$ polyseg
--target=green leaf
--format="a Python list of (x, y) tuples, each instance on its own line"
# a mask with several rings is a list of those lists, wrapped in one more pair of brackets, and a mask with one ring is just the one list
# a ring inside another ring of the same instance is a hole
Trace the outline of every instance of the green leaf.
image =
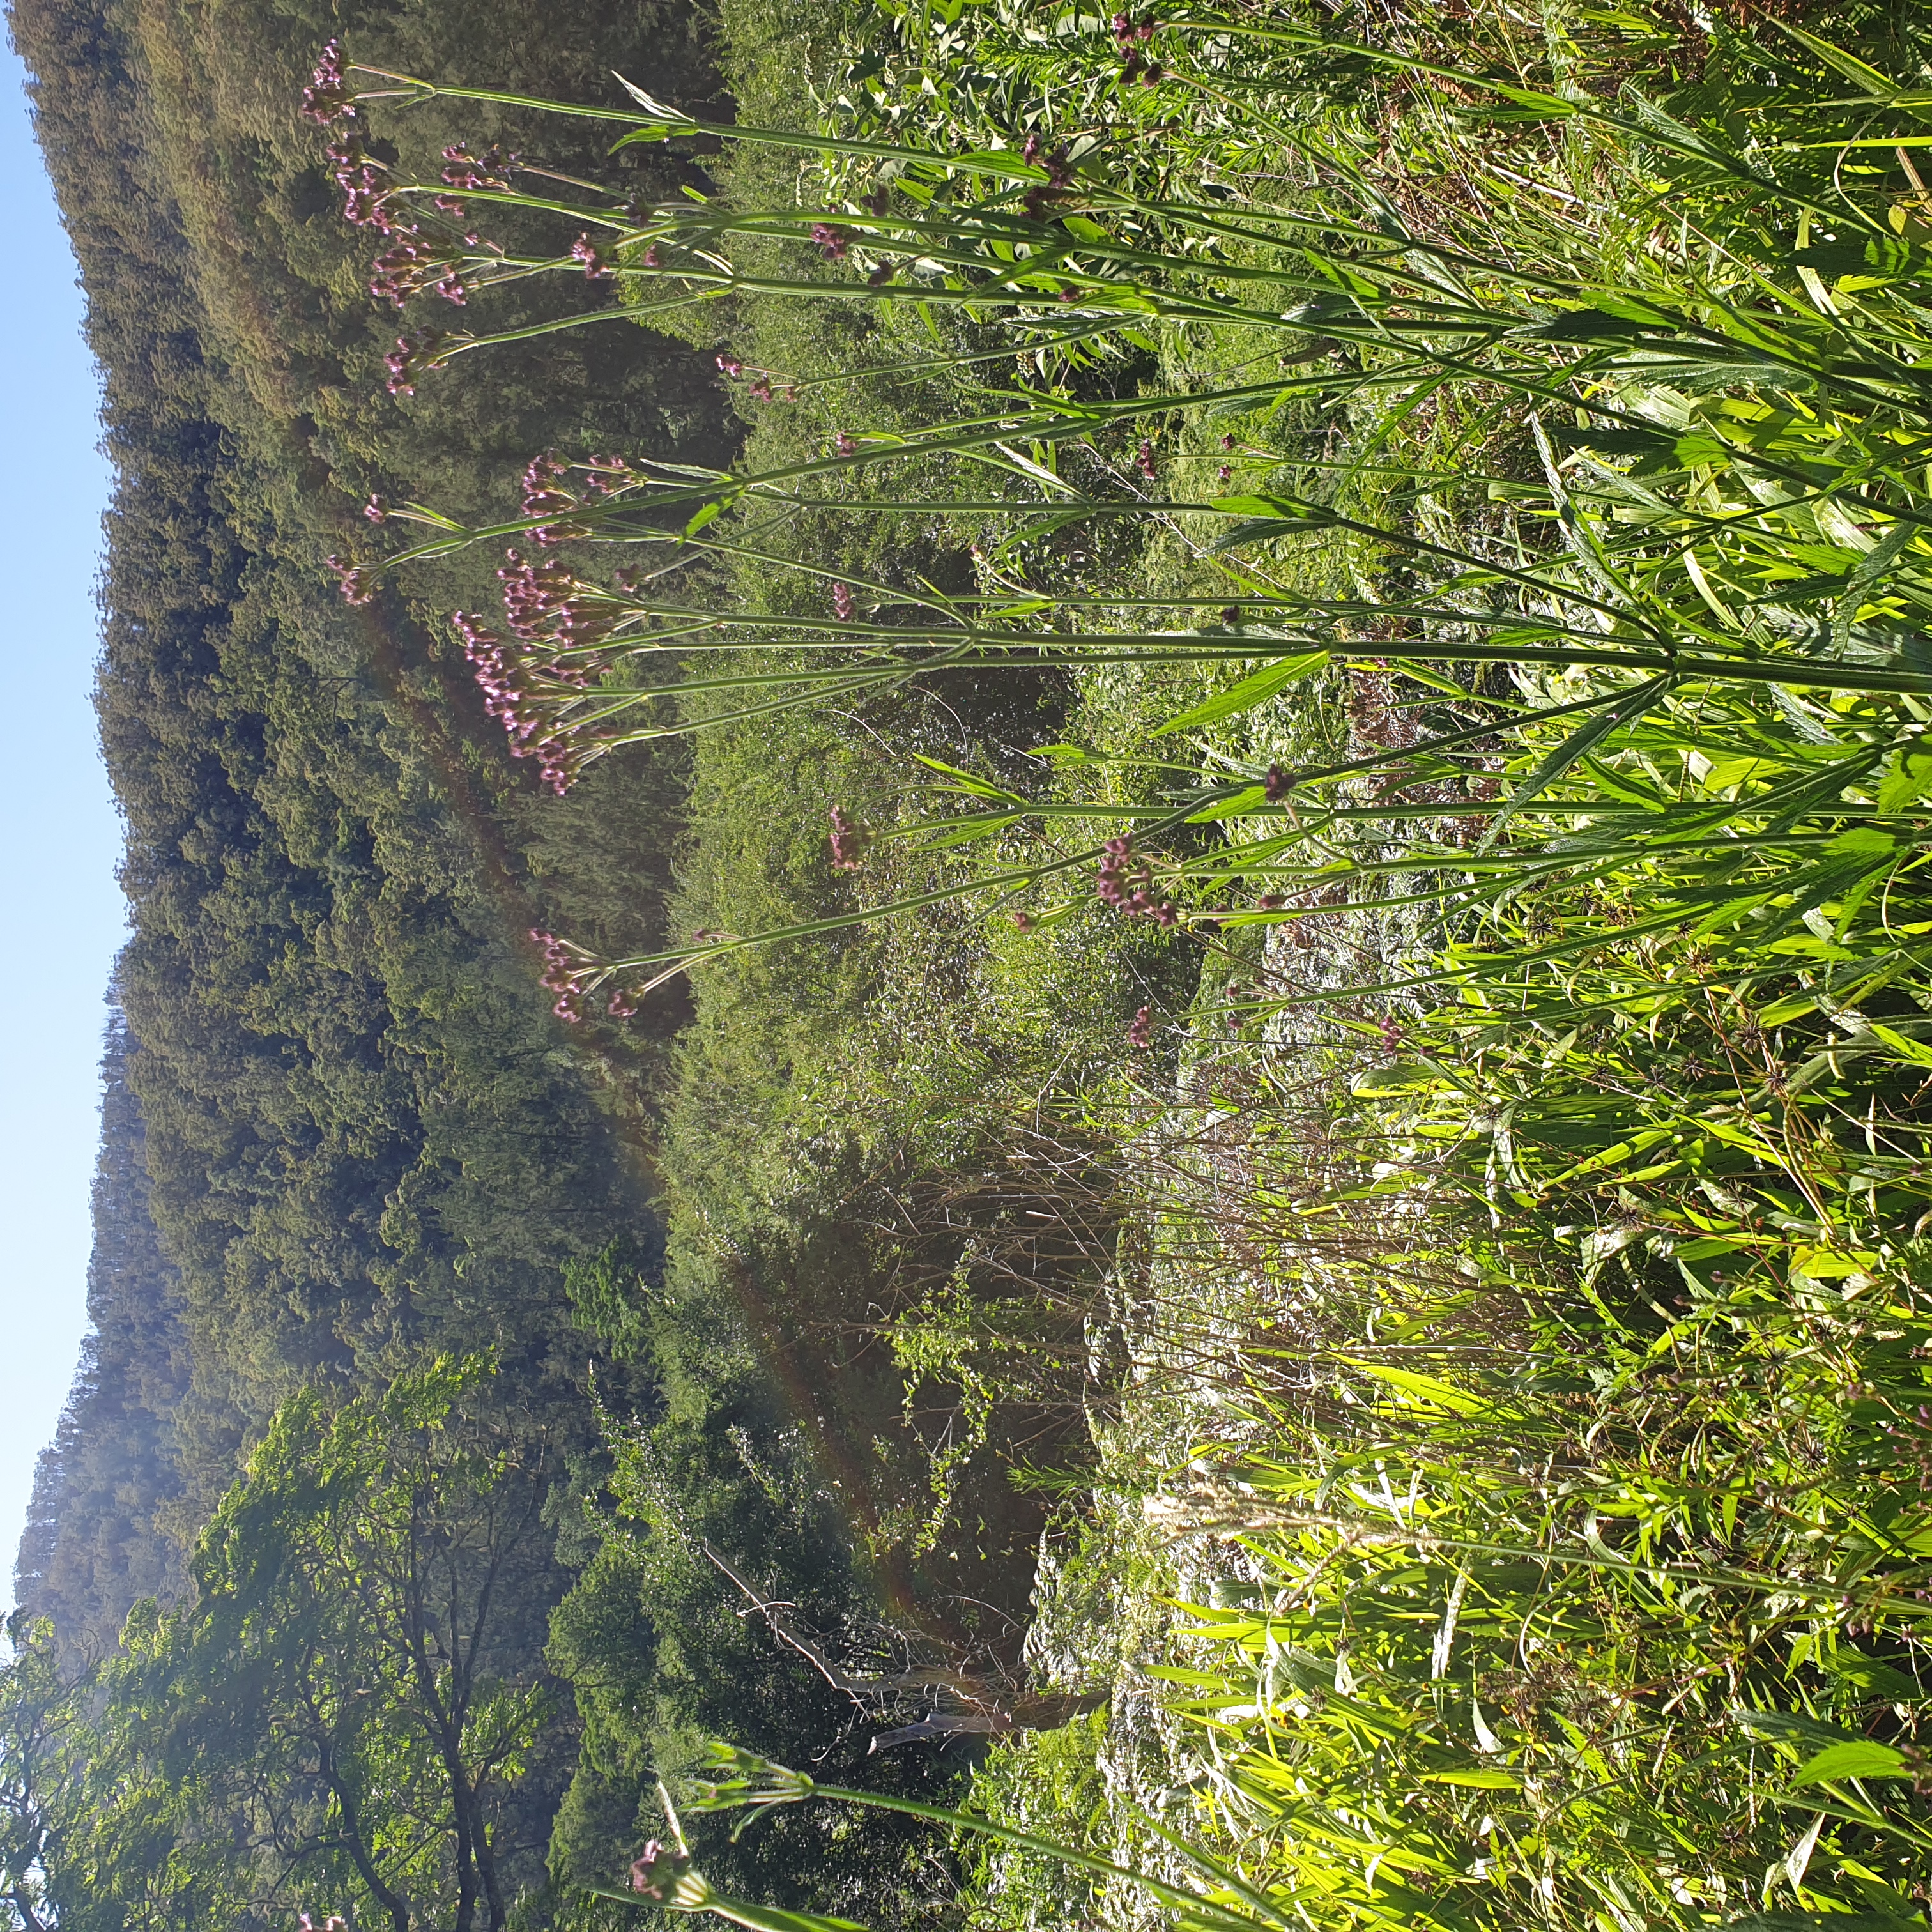
[(970, 794), (1024, 809), (1030, 802), (1018, 794), (931, 756), (916, 752), (914, 755), (918, 762), (951, 779), (958, 788)]
[(1345, 1365), (1382, 1382), (1417, 1400), (1455, 1414), (1470, 1416), (1492, 1413), (1492, 1405), (1481, 1397), (1432, 1376), (1384, 1364), (1349, 1359)]
[(1504, 800), (1481, 841), (1479, 850), (1487, 850), (1492, 848), (1511, 820), (1574, 764), (1616, 730), (1643, 716), (1668, 693), (1672, 680), (1665, 674), (1623, 694), (1611, 707), (1590, 718), (1545, 757), (1534, 772)]
[(1614, 314), (1599, 306), (1594, 306), (1564, 311), (1526, 333), (1540, 339), (1562, 342), (1626, 344), (1641, 338), (1646, 332), (1670, 327), (1670, 324), (1660, 319)]
[(1898, 848), (1898, 842), (1892, 835), (1875, 827), (1857, 826), (1838, 836), (1824, 848), (1827, 856), (1875, 860), (1891, 856)]
[(1902, 1753), (1890, 1747), (1864, 1739), (1832, 1745), (1816, 1754), (1800, 1768), (1791, 1780), (1794, 1786), (1852, 1778), (1896, 1778), (1912, 1776)]
[(1909, 749), (1901, 752), (1896, 770), (1882, 782), (1876, 795), (1877, 809), (1884, 812), (1901, 812), (1932, 793), (1932, 751)]
[(1156, 737), (1231, 717), (1254, 708), (1282, 689), (1327, 664), (1329, 653), (1318, 651), (1280, 660), (1163, 724), (1150, 735)]
[(1209, 507), (1223, 514), (1242, 516), (1246, 519), (1218, 540), (1214, 548), (1221, 551), (1268, 538), (1333, 527), (1343, 520), (1325, 507), (1294, 500), (1252, 496), (1238, 496), (1214, 500)]
[(1837, 280), (1852, 280), (1865, 286), (1899, 279), (1913, 272), (1916, 252), (1911, 244), (1901, 238), (1888, 235), (1876, 235), (1861, 241), (1849, 241), (1816, 245), (1798, 250), (1791, 258), (1795, 266), (1810, 268), (1822, 276)]
[(1874, 68), (1832, 43), (1796, 25), (1774, 19), (1769, 22), (1803, 46), (1834, 70), (1856, 84), (1866, 87), (1874, 97), (1889, 100), (1902, 92), (1897, 83)]
[(1496, 1769), (1470, 1768), (1423, 1774), (1421, 1782), (1487, 1790), (1515, 1790), (1520, 1788), (1520, 1779), (1509, 1772)]

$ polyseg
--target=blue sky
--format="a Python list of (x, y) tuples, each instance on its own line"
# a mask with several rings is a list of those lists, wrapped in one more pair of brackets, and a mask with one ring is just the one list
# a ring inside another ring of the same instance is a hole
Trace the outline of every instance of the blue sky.
[(0, 763), (0, 902), (11, 909), (10, 931), (0, 948), (0, 1340), (13, 1366), (0, 1406), (0, 1602), (11, 1604), (12, 1565), (38, 1452), (50, 1437), (71, 1379), (83, 1328), (90, 1188), (98, 1126), (98, 1066), (107, 975), (123, 934), (123, 904), (115, 876), (121, 836), (98, 752), (90, 696), (99, 634), (94, 594), (110, 470), (98, 450), (98, 378), (82, 339), (76, 267), (32, 132), (20, 62), (4, 50), (0, 71), (0, 173), (11, 185), (0, 202), (0, 257), (10, 262), (16, 292), (0, 310), (0, 578), (6, 586), (3, 637), (13, 734)]

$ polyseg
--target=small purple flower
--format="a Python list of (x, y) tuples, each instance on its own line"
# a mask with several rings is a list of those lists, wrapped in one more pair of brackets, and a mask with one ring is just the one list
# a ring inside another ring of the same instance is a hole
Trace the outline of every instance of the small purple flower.
[(674, 1898), (679, 1882), (690, 1870), (692, 1862), (688, 1856), (678, 1852), (654, 1840), (649, 1842), (630, 1868), (630, 1887), (634, 1892), (662, 1904)]
[(1149, 1006), (1143, 1006), (1138, 1011), (1127, 1030), (1126, 1037), (1129, 1046), (1136, 1049), (1144, 1049), (1151, 1045), (1152, 1016)]
[(304, 89), (299, 111), (302, 118), (319, 124), (326, 124), (338, 119), (353, 118), (357, 110), (346, 80), (342, 47), (339, 39), (332, 38), (326, 45), (314, 70), (310, 85)]
[(1270, 803), (1279, 802), (1287, 797), (1291, 789), (1291, 782), (1279, 764), (1271, 764), (1264, 777), (1263, 785), (1264, 800)]
[(338, 556), (332, 553), (325, 560), (327, 568), (337, 576), (344, 601), (352, 605), (366, 604), (372, 600), (374, 592), (374, 574), (368, 568), (346, 564)]
[(836, 869), (853, 872), (862, 866), (864, 854), (873, 836), (869, 830), (849, 819), (840, 808), (834, 805), (830, 811), (832, 864)]
[(836, 616), (842, 622), (849, 620), (853, 615), (854, 607), (853, 594), (848, 586), (842, 582), (836, 582), (831, 586), (831, 597)]
[(843, 261), (849, 252), (850, 242), (842, 231), (829, 224), (820, 221), (812, 224), (809, 238), (820, 248), (827, 260)]
[(421, 371), (436, 367), (435, 352), (446, 338), (436, 332), (421, 332), (398, 338), (396, 346), (385, 358), (388, 392), (393, 396), (414, 395), (416, 382)]
[(1118, 836), (1105, 842), (1096, 880), (1096, 896), (1126, 918), (1149, 918), (1163, 928), (1178, 923), (1178, 908), (1152, 890), (1152, 872), (1144, 860), (1136, 862), (1132, 833)]

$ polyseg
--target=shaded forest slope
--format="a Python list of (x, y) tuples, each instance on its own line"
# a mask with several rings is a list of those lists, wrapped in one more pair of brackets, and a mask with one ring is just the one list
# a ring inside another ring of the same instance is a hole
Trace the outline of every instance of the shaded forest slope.
[[(714, 446), (728, 428), (692, 357), (628, 329), (594, 331), (469, 408), (460, 388), (417, 404), (383, 393), (384, 328), (296, 100), (317, 44), (340, 30), (397, 65), (482, 65), (536, 90), (582, 91), (618, 64), (690, 92), (703, 68), (700, 39), (682, 9), (581, 10), (537, 36), (521, 10), (186, 8), (20, 0), (10, 16), (57, 193), (81, 265), (117, 487), (109, 519), (98, 708), (128, 840), (123, 874), (133, 923), (110, 1049), (90, 1357), (49, 1460), (22, 1560), (23, 1601), (98, 1648), (136, 1594), (171, 1586), (190, 1540), (275, 1406), (305, 1383), (374, 1387), (436, 1352), (494, 1352), (506, 1402), (595, 1453), (586, 1339), (572, 1322), (562, 1264), (620, 1243), (647, 1255), (655, 1243), (620, 1093), (634, 1097), (656, 1044), (646, 1034), (573, 1055), (534, 982), (522, 933), (539, 922), (647, 937), (664, 881), (676, 770), (614, 762), (530, 836), (530, 779), (499, 756), (433, 614), (482, 585), (426, 583), (423, 602), (346, 610), (320, 562), (391, 479), (375, 452), (469, 506), (503, 495), (532, 448), (604, 434), (670, 449)], [(565, 878), (548, 857), (593, 825), (604, 865)]]

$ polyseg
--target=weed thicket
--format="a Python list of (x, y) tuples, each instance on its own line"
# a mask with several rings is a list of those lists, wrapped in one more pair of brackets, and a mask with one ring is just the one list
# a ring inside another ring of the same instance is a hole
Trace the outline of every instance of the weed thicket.
[[(533, 465), (521, 517), (484, 530), (444, 523), (382, 568), (478, 540), (519, 543), (508, 638), (464, 620), (507, 727), (554, 779), (641, 738), (760, 731), (829, 714), (915, 720), (891, 780), (832, 814), (844, 906), (621, 961), (556, 947), (560, 1010), (625, 1012), (674, 974), (716, 974), (766, 948), (970, 916), (981, 983), (1019, 986), (1098, 916), (1204, 962), (1197, 994), (1152, 977), (1113, 1024), (1140, 1074), (1060, 1082), (1119, 1151), (1123, 1249), (1102, 1307), (1120, 1351), (1080, 1571), (1133, 1561), (1141, 1591), (1210, 1599), (1141, 1622), (1135, 1739), (1083, 1729), (998, 1746), (966, 1830), (992, 1839), (972, 1900), (983, 1923), (1170, 1915), (1196, 1924), (1695, 1925), (1818, 1915), (1922, 1922), (1932, 1774), (1920, 1741), (1932, 1568), (1926, 1148), (1932, 484), (1924, 74), (1903, 26), (1872, 14), (1833, 22), (1474, 8), (1428, 23), (1198, 8), (1144, 21), (992, 2), (899, 12), (798, 128), (707, 128), (650, 99), (600, 112), (619, 138), (752, 154), (740, 193), (650, 209), (454, 159), (462, 181), (358, 183), (416, 237), (409, 273), (464, 290), (554, 270), (610, 278), (620, 316), (704, 332), (751, 412), (793, 413), (728, 472), (613, 456)], [(1014, 1317), (938, 1297), (901, 1359), (986, 1401)], [(725, 339), (778, 313), (825, 366), (759, 367)], [(957, 692), (1023, 694), (993, 732), (934, 728)], [(801, 1781), (739, 1762), (717, 1803), (802, 1799)], [(410, 377), (484, 347), (482, 333), (399, 344)], [(747, 1916), (650, 1868), (639, 1887), (662, 1902)], [(406, 103), (446, 90), (351, 70), (368, 95)], [(1099, 1667), (1063, 1625), (1062, 1676)], [(468, 240), (499, 209), (522, 242)]]

